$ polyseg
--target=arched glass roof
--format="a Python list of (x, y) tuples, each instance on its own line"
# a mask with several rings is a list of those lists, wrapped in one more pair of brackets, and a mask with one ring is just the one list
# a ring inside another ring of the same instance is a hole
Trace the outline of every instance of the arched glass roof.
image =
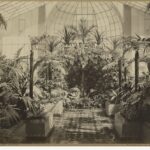
[(26, 0), (20, 1), (13, 0), (11, 1), (2, 1), (0, 0), (0, 13), (4, 16), (5, 20), (8, 20), (13, 18), (24, 13), (28, 12), (28, 11), (43, 5), (47, 3), (43, 1), (24, 1)]
[(64, 27), (64, 25), (69, 25), (78, 26), (79, 23), (81, 19), (83, 19), (87, 20), (87, 22), (88, 26), (95, 25), (97, 26), (99, 31), (102, 32), (104, 32), (106, 37), (114, 37), (118, 36), (122, 34), (122, 26), (121, 21), (117, 12), (115, 9), (115, 5), (111, 2), (91, 1), (93, 0), (88, 1), (84, 1), (80, 0), (82, 1), (70, 1), (58, 2), (51, 12), (47, 19), (49, 23), (47, 26), (50, 28), (49, 32), (56, 33)]
[[(3, 1), (5, 0), (0, 0), (0, 13), (1, 13), (5, 16), (6, 20), (9, 19), (11, 19), (11, 17), (14, 17), (21, 14), (33, 9), (42, 5), (44, 5), (48, 3), (51, 3), (51, 1), (45, 0), (40, 1), (36, 0), (38, 1), (32, 0), (28, 1), (24, 0), (19, 1), (15, 0), (7, 0)], [(120, 3), (129, 5), (138, 9), (145, 11), (146, 6), (148, 2), (149, 1), (144, 1), (140, 0), (142, 1), (120, 1)], [(113, 3), (115, 4), (115, 0)], [(92, 0), (93, 3), (94, 0)], [(79, 1), (81, 0), (77, 0)], [(64, 1), (63, 3), (65, 3)]]
[[(87, 1), (83, 0), (71, 1), (67, 0), (65, 1), (58, 1), (56, 5), (54, 6), (50, 12), (50, 14), (47, 19), (47, 29), (49, 33), (55, 33), (59, 31), (66, 24), (77, 25), (80, 19), (84, 18), (88, 20), (88, 26), (93, 25), (97, 25), (99, 30), (102, 32), (105, 32), (105, 36), (108, 37), (115, 37), (121, 35), (122, 31), (122, 26), (120, 17), (116, 7), (115, 6), (115, 0), (114, 2), (108, 1), (109, 2), (89, 0)], [(5, 20), (9, 20), (17, 16), (39, 7), (43, 5), (46, 5), (51, 3), (52, 2), (47, 0), (41, 1), (32, 1), (34, 0), (26, 1), (25, 0), (21, 1), (14, 0), (10, 1), (11, 0), (6, 1), (0, 0), (0, 13), (4, 16)], [(144, 1), (120, 1), (123, 5), (125, 4), (138, 9), (145, 12), (148, 1), (142, 2)]]

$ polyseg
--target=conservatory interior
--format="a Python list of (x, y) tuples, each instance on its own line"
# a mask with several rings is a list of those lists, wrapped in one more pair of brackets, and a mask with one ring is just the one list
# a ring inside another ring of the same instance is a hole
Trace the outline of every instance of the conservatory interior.
[(73, 145), (80, 144), (95, 144), (146, 143), (150, 144), (150, 42), (150, 3), (147, 1), (144, 2), (140, 1), (95, 1), (91, 0), (53, 1), (18, 1), (14, 0), (12, 1), (0, 1), (0, 103), (0, 144), (63, 144)]

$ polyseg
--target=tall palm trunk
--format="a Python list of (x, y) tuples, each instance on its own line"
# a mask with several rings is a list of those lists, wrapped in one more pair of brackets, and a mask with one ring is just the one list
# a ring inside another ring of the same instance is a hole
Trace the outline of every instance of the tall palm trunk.
[(139, 90), (138, 89), (139, 75), (139, 54), (138, 49), (135, 53), (135, 91)]
[(120, 58), (118, 61), (118, 70), (119, 84), (119, 88), (121, 92), (122, 84), (122, 60)]
[[(52, 72), (51, 69), (52, 71), (51, 64), (52, 63), (49, 63), (48, 66), (48, 79), (49, 81), (52, 80)], [(49, 94), (51, 94), (51, 89), (49, 84)]]
[(81, 77), (81, 96), (84, 97), (85, 96), (84, 85), (84, 79), (85, 77), (84, 72), (84, 68), (82, 68)]
[(48, 72), (46, 68), (45, 75), (45, 82), (47, 86), (47, 84), (48, 76), (47, 78)]
[(82, 39), (83, 44), (85, 44), (85, 38), (83, 36)]
[(126, 83), (127, 79), (127, 67), (125, 67), (124, 70), (124, 80)]
[(150, 74), (150, 63), (148, 61), (147, 66), (149, 72)]
[(33, 97), (33, 58), (34, 54), (33, 50), (33, 46), (31, 46), (30, 55), (30, 82), (29, 87), (30, 85), (29, 90), (30, 88), (29, 94), (32, 99)]

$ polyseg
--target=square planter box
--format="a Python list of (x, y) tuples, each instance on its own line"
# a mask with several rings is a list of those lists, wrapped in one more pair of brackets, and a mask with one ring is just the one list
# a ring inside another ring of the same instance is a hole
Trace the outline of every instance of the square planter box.
[(28, 118), (27, 122), (26, 123), (26, 136), (29, 137), (47, 137), (51, 130), (52, 130), (53, 126), (53, 114), (47, 113), (49, 114), (47, 114), (44, 116), (34, 117)]
[(142, 132), (142, 139), (144, 143), (149, 143), (150, 145), (150, 122), (145, 122), (143, 123)]
[(109, 102), (106, 102), (105, 106), (106, 114), (109, 116), (114, 116), (116, 112), (117, 113), (119, 110), (119, 104), (113, 104)]
[(119, 112), (115, 114), (115, 118), (114, 123), (115, 129), (117, 133), (117, 134), (120, 138), (129, 139), (140, 139), (141, 133), (141, 123), (137, 121), (128, 121), (119, 113), (121, 112)]
[(0, 122), (0, 128), (5, 129), (9, 129), (13, 127), (19, 123), (21, 121), (19, 120), (16, 122), (12, 121), (8, 121), (10, 120), (3, 118), (5, 119), (1, 119)]

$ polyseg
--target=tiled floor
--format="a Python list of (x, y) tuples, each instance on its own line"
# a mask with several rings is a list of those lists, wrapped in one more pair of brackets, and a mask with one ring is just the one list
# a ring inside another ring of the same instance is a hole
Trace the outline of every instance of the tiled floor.
[(7, 139), (6, 138), (4, 143), (33, 144), (66, 144), (70, 145), (83, 144), (105, 144), (107, 143), (112, 144), (117, 143), (114, 132), (112, 120), (108, 117), (107, 117), (102, 109), (98, 109), (92, 108), (94, 109), (77, 109), (65, 111), (61, 117), (54, 117), (54, 122), (55, 126), (53, 130), (47, 138), (41, 139), (30, 139), (25, 137), (25, 124), (21, 125), (21, 126), (18, 130), (18, 134), (9, 140)]
[(55, 127), (49, 138), (47, 138), (45, 142), (47, 143), (62, 144), (92, 144), (99, 143), (103, 144), (108, 143), (115, 143), (115, 136), (113, 130), (113, 124), (110, 118), (106, 117), (103, 111), (99, 109), (76, 109), (74, 110), (66, 111), (62, 117), (55, 117)]

